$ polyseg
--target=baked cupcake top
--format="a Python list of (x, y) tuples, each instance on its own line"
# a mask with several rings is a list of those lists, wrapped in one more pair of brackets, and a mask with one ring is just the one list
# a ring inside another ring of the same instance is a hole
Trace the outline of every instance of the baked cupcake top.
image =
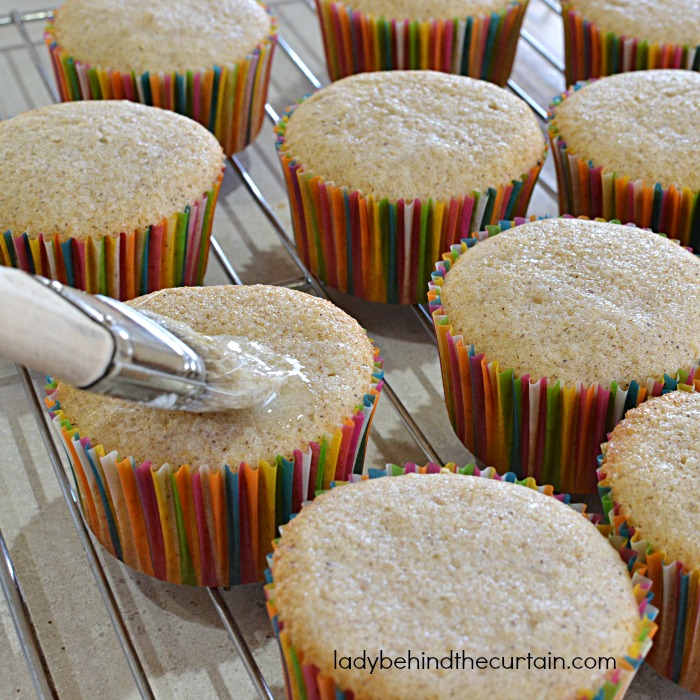
[(245, 58), (271, 31), (270, 17), (262, 5), (253, 0), (122, 0), (67, 0), (55, 16), (55, 40), (70, 56), (82, 62), (122, 71), (179, 73), (234, 63)]
[(491, 361), (498, 361), (501, 369), (513, 368), (518, 376), (529, 374), (533, 380), (545, 377), (571, 385), (580, 381), (589, 386), (597, 382), (608, 388), (613, 380), (626, 387), (631, 380), (663, 379), (664, 372), (673, 375), (700, 358), (700, 317), (693, 311), (700, 307), (700, 259), (663, 236), (627, 226), (575, 219), (554, 219), (524, 224), (484, 240), (463, 253), (446, 276), (440, 298), (454, 332)]
[(136, 404), (83, 391), (58, 383), (58, 399), (66, 415), (77, 427), (81, 435), (110, 449), (118, 449), (122, 457), (132, 455), (140, 462), (147, 459), (158, 465), (218, 466), (225, 463), (234, 468), (243, 460), (256, 467), (260, 458), (273, 462), (277, 453), (289, 457), (295, 449), (306, 449), (310, 440), (319, 440), (336, 429), (363, 399), (371, 384), (374, 356), (372, 344), (356, 321), (329, 302), (285, 288), (264, 286), (222, 286), (166, 289), (135, 300), (129, 304), (187, 323), (200, 334), (237, 336), (258, 342), (271, 350), (299, 361), (304, 378), (291, 377), (282, 384), (274, 403), (247, 409), (198, 414), (145, 408)]
[(334, 655), (356, 657), (377, 655), (442, 657), (455, 653), (476, 657), (543, 656), (624, 656), (635, 638), (640, 620), (627, 570), (617, 553), (586, 518), (554, 498), (519, 485), (481, 478), (441, 474), (379, 478), (336, 488), (309, 504), (285, 529), (272, 562), (275, 606), (294, 647), (342, 688), (352, 689), (357, 699), (496, 698), (504, 700), (540, 697), (565, 699), (576, 689), (598, 687), (604, 672), (595, 670), (454, 670), (347, 670), (334, 663)]
[(0, 124), (0, 231), (11, 230), (16, 237), (26, 232), (31, 238), (41, 234), (80, 239), (133, 232), (157, 223), (192, 204), (213, 187), (221, 173), (224, 161), (221, 146), (211, 133), (194, 121), (171, 112), (126, 101), (81, 101), (52, 105), (21, 114)]
[(700, 6), (696, 0), (665, 0), (661, 3), (656, 0), (567, 0), (566, 4), (581, 13), (586, 20), (594, 22), (603, 31), (641, 39), (654, 43), (688, 44), (693, 48), (700, 43)]
[(491, 83), (460, 76), (430, 71), (381, 71), (354, 75), (332, 83), (301, 103), (285, 125), (282, 150), (301, 164), (305, 171), (341, 186), (380, 198), (414, 200), (443, 199), (506, 184), (521, 177), (543, 159), (546, 144), (534, 117), (524, 102)]
[(642, 179), (648, 186), (658, 182), (665, 188), (674, 185), (678, 188), (700, 189), (700, 73), (686, 70), (643, 70), (623, 73), (599, 79), (572, 93), (555, 108), (553, 124), (570, 151), (619, 176), (629, 175), (631, 181)]
[(501, 10), (515, 3), (515, 0), (346, 0), (345, 4), (349, 6), (354, 10), (375, 16), (398, 19), (457, 18), (463, 19), (468, 16), (482, 15)]
[(654, 548), (665, 551), (668, 561), (680, 560), (689, 569), (700, 567), (700, 544), (697, 534), (700, 529), (700, 512), (697, 507), (697, 495), (700, 490), (700, 393), (677, 391), (647, 401), (627, 412), (624, 420), (616, 426), (607, 445), (603, 470), (607, 476), (614, 500), (621, 505), (621, 512), (638, 531), (642, 539), (648, 540)]

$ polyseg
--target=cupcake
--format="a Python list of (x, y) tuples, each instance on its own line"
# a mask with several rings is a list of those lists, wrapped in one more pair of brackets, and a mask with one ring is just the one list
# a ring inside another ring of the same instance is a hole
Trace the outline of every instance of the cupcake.
[(215, 134), (228, 156), (240, 151), (255, 139), (262, 125), (272, 57), (276, 41), (276, 21), (265, 6), (255, 0), (180, 0), (176, 3), (165, 0), (67, 0), (47, 26), (45, 38), (62, 100), (126, 99), (174, 111), (191, 117)]
[(333, 81), (360, 72), (403, 69), (427, 69), (465, 75), (505, 85), (510, 75), (520, 31), (528, 0), (354, 0), (347, 2), (328, 0), (316, 0), (323, 37), (329, 75)]
[(494, 235), (492, 231), (453, 247), (437, 266), (429, 297), (438, 343), (446, 402), (452, 426), (462, 442), (476, 457), (502, 471), (513, 470), (519, 477), (530, 476), (564, 491), (589, 494), (596, 491), (596, 460), (600, 444), (628, 409), (653, 396), (700, 381), (694, 377), (700, 358), (700, 318), (695, 311), (700, 303), (700, 259), (663, 236), (627, 226), (569, 218), (532, 222)]
[(700, 547), (697, 536), (700, 525), (700, 516), (696, 503), (700, 485), (700, 393), (681, 391), (655, 398), (630, 411), (613, 432), (603, 450), (600, 487), (604, 508), (615, 529), (616, 541), (631, 570), (643, 572), (653, 583), (654, 602), (659, 608), (659, 629), (649, 661), (658, 672), (695, 693), (700, 693), (700, 612), (698, 608), (698, 582), (700, 575)]
[(0, 263), (55, 279), (70, 286), (124, 300), (165, 287), (201, 284), (206, 269), (213, 216), (224, 167), (223, 151), (214, 137), (194, 121), (170, 112), (124, 101), (106, 101), (98, 103), (79, 103), (48, 106), (19, 115), (0, 124), (0, 254)]
[(184, 322), (200, 333), (243, 337), (287, 358), (299, 371), (281, 385), (273, 399), (253, 408), (201, 414), (153, 409), (87, 392), (59, 383), (49, 386), (48, 408), (69, 456), (86, 522), (107, 550), (129, 566), (168, 582), (207, 586), (223, 586), (260, 580), (278, 528), (321, 488), (362, 468), (366, 439), (381, 381), (381, 363), (364, 331), (353, 319), (327, 301), (285, 288), (260, 286), (224, 286), (164, 290), (133, 301), (133, 306)]
[[(646, 580), (632, 582), (620, 557), (586, 518), (557, 499), (540, 493), (536, 487), (471, 476), (410, 474), (396, 478), (379, 478), (337, 488), (320, 496), (285, 527), (271, 561), (272, 585), (267, 586), (268, 606), (281, 647), (288, 697), (377, 700), (443, 698), (518, 700), (526, 698), (620, 697), (650, 645), (655, 610), (646, 604)], [(574, 659), (607, 657), (616, 668), (575, 669)]]
[(277, 126), (277, 145), (287, 184), (298, 251), (308, 268), (328, 285), (371, 301), (414, 303), (425, 300), (425, 291), (434, 260), (451, 244), (488, 224), (525, 213), (547, 147), (534, 117), (525, 103), (490, 83), (431, 71), (387, 71), (354, 75), (327, 86), (290, 110)]
[(664, 68), (700, 70), (700, 14), (695, 0), (665, 0), (661, 3), (635, 0), (565, 0), (562, 5), (565, 47), (565, 71), (567, 86), (579, 81), (629, 71)]
[(617, 219), (664, 233), (700, 252), (700, 82), (700, 74), (688, 71), (654, 70), (617, 75), (574, 88), (555, 100), (550, 113), (549, 131), (559, 184), (560, 213)]

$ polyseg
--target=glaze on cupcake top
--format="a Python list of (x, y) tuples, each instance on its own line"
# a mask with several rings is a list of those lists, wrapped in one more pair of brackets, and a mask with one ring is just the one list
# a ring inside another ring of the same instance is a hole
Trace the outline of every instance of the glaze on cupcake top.
[(647, 41), (652, 43), (689, 45), (693, 48), (700, 43), (700, 3), (696, 0), (665, 0), (661, 3), (656, 0), (567, 0), (564, 4), (581, 13), (586, 20), (594, 22), (603, 31)]
[(454, 652), (472, 657), (547, 656), (624, 656), (637, 635), (639, 615), (627, 570), (618, 554), (584, 516), (554, 498), (516, 484), (468, 476), (437, 474), (378, 478), (333, 489), (317, 498), (286, 526), (273, 558), (274, 603), (294, 649), (342, 688), (352, 690), (356, 698), (391, 700), (435, 698), (498, 698), (502, 700), (569, 697), (574, 690), (599, 687), (604, 670), (469, 669), (431, 670), (408, 668), (374, 671), (342, 668), (333, 656), (388, 656), (427, 655), (441, 658)]
[(700, 526), (700, 511), (697, 507), (697, 495), (700, 490), (700, 393), (677, 391), (647, 401), (627, 413), (624, 420), (616, 426), (605, 450), (604, 472), (612, 489), (613, 500), (621, 505), (621, 512), (638, 531), (641, 539), (648, 540), (653, 547), (666, 553), (668, 561), (680, 560), (688, 569), (700, 568), (700, 542), (697, 536)]
[(534, 116), (523, 101), (491, 83), (460, 76), (430, 71), (382, 71), (354, 75), (332, 83), (300, 104), (287, 123), (282, 150), (301, 164), (305, 172), (322, 177), (331, 182), (379, 199), (447, 199), (508, 184), (526, 173), (544, 158), (545, 142)]
[(157, 224), (198, 200), (213, 187), (221, 173), (224, 161), (222, 149), (215, 137), (195, 121), (171, 112), (126, 101), (81, 101), (53, 105), (26, 112), (0, 123), (0, 229), (18, 236), (26, 232), (30, 237), (58, 235), (62, 241), (72, 237), (80, 240), (132, 232)]
[[(605, 173), (615, 172), (618, 177), (629, 176), (631, 182), (642, 179), (649, 186), (659, 182), (665, 189), (671, 185), (696, 191), (700, 188), (700, 73), (686, 70), (642, 70), (623, 73), (599, 79), (572, 93), (555, 108), (554, 125), (570, 151), (603, 168)], [(700, 22), (700, 9), (697, 13)]]
[(253, 0), (67, 0), (57, 13), (55, 21), (55, 40), (72, 58), (91, 65), (122, 71), (180, 73), (234, 63), (246, 58), (271, 31), (270, 17), (262, 5)]
[(514, 0), (346, 0), (344, 4), (359, 12), (377, 17), (417, 20), (432, 18), (437, 19), (447, 18), (451, 19), (456, 18), (463, 19), (469, 16), (487, 15), (491, 13), (500, 11), (515, 3)]
[(607, 389), (614, 380), (626, 387), (630, 381), (663, 380), (664, 372), (674, 377), (680, 368), (688, 369), (700, 356), (700, 266), (700, 259), (663, 236), (627, 226), (574, 219), (553, 219), (524, 224), (489, 238), (467, 250), (446, 275), (440, 298), (455, 336), (460, 335), (491, 361), (498, 361), (501, 371), (512, 367), (518, 376), (529, 374), (532, 381), (545, 377), (571, 386), (580, 381), (587, 386), (599, 383)]
[(283, 383), (274, 402), (252, 408), (199, 414), (150, 408), (84, 391), (59, 383), (58, 396), (62, 409), (83, 436), (109, 450), (116, 449), (122, 458), (131, 455), (139, 462), (150, 459), (158, 468), (161, 464), (217, 467), (226, 464), (235, 470), (243, 460), (255, 468), (261, 458), (274, 465), (277, 453), (289, 458), (296, 449), (305, 450), (310, 441), (319, 441), (328, 434), (332, 434), (363, 400), (370, 387), (374, 370), (374, 349), (366, 334), (356, 321), (329, 302), (288, 288), (255, 285), (181, 288), (163, 290), (134, 300), (128, 304), (186, 323), (199, 334), (235, 336), (258, 342), (279, 355), (289, 356), (301, 365), (301, 376), (292, 376)]

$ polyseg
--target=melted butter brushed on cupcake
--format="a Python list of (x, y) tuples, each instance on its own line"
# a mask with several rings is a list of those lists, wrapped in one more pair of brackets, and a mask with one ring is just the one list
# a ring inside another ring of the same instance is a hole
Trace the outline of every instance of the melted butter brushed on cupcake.
[(299, 375), (281, 384), (279, 395), (272, 403), (247, 409), (198, 414), (145, 408), (123, 401), (81, 391), (65, 384), (58, 384), (58, 398), (67, 416), (84, 435), (125, 456), (132, 455), (139, 461), (147, 459), (158, 465), (162, 463), (217, 466), (227, 464), (235, 468), (243, 460), (255, 467), (261, 458), (273, 463), (277, 454), (291, 456), (295, 449), (306, 449), (310, 440), (319, 440), (336, 429), (362, 400), (369, 387), (374, 369), (374, 352), (371, 342), (357, 322), (329, 302), (285, 288), (254, 285), (169, 289), (135, 300), (140, 307), (186, 323), (199, 333), (233, 335), (259, 341), (276, 353), (294, 358), (300, 365)]

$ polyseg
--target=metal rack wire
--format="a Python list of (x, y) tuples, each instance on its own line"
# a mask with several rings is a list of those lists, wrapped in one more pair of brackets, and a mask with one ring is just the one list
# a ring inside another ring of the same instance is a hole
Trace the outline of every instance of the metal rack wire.
[[(20, 368), (20, 374), (50, 462), (53, 468), (68, 509), (138, 692), (144, 698), (154, 698), (155, 694), (136, 650), (92, 539), (82, 518), (76, 497), (67, 477), (37, 392), (26, 370)], [(0, 581), (7, 599), (37, 695), (42, 698), (58, 697), (55, 685), (34, 628), (19, 578), (0, 531)], [(326, 290), (305, 267), (294, 247), (292, 235), (263, 194), (242, 157), (234, 156), (230, 160), (231, 177), (238, 178), (278, 236), (279, 244), (298, 271), (298, 276), (281, 284), (326, 297)], [(266, 699), (274, 697), (220, 589), (209, 589), (208, 594), (212, 605), (243, 664), (258, 697)], [(52, 77), (48, 73), (27, 29), (32, 23), (42, 22), (50, 16), (50, 11), (22, 13), (14, 11), (0, 18), (0, 27), (14, 25), (38, 74), (54, 100), (58, 100)], [(394, 390), (389, 375), (383, 389), (385, 397), (393, 406), (412, 439), (428, 461), (441, 463), (440, 454)], [(323, 84), (286, 39), (284, 27), (279, 38), (279, 48), (312, 90)], [(522, 39), (547, 64), (559, 72), (564, 71), (561, 60), (528, 31), (523, 30)], [(241, 278), (218, 240), (214, 237), (211, 250), (231, 284), (242, 284)], [(509, 89), (525, 100), (540, 119), (546, 118), (546, 108), (512, 78), (508, 83)], [(419, 306), (414, 308), (417, 321), (432, 336), (432, 323), (426, 309)], [(302, 0), (309, 13), (309, 22), (316, 22), (313, 0)], [(278, 119), (278, 112), (269, 103), (265, 108), (268, 119), (273, 122)], [(542, 0), (551, 12), (560, 12), (560, 7), (552, 0)], [(552, 186), (541, 180), (541, 187), (553, 194)]]

